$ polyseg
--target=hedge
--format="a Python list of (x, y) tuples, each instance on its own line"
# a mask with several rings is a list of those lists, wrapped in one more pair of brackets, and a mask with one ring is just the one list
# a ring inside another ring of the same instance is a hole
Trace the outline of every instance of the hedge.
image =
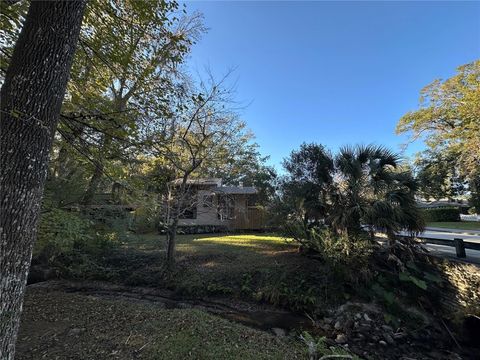
[(422, 209), (423, 217), (426, 222), (453, 222), (460, 221), (460, 212), (459, 208), (455, 207), (444, 207), (440, 208), (434, 208)]

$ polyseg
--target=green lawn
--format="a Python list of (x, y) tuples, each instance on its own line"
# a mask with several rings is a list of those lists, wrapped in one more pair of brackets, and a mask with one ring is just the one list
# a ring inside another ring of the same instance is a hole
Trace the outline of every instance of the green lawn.
[(120, 246), (103, 252), (87, 255), (75, 253), (61, 259), (55, 270), (62, 278), (88, 280), (98, 280), (133, 286), (162, 288), (173, 290), (177, 296), (195, 298), (209, 296), (237, 299), (258, 303), (263, 302), (297, 312), (313, 314), (338, 301), (339, 297), (349, 299), (344, 282), (338, 280), (331, 268), (314, 259), (300, 255), (297, 244), (274, 234), (217, 234), (183, 235), (178, 236), (176, 251), (176, 262), (173, 269), (168, 268), (165, 261), (165, 235), (151, 234), (121, 236)]
[(467, 221), (465, 221), (460, 222), (431, 222), (427, 223), (427, 226), (443, 228), (448, 228), (466, 230), (480, 230), (480, 222)]
[[(176, 269), (174, 275), (165, 277), (163, 258), (166, 238), (157, 234), (148, 234), (134, 237), (123, 244), (127, 259), (121, 260), (122, 268), (114, 269), (120, 276), (121, 282), (131, 285), (154, 286), (173, 288), (182, 295), (193, 296), (215, 295), (240, 297), (258, 301), (264, 301), (296, 310), (304, 310), (311, 307), (318, 301), (324, 302), (335, 297), (337, 285), (327, 284), (324, 277), (329, 276), (328, 272), (323, 272), (317, 261), (301, 256), (298, 252), (298, 246), (284, 238), (270, 234), (228, 235), (224, 234), (192, 235), (182, 235), (178, 237), (176, 256)], [(129, 259), (135, 251), (140, 256), (138, 266)], [(328, 292), (324, 291), (326, 286), (329, 286)], [(132, 267), (128, 268), (129, 263)]]

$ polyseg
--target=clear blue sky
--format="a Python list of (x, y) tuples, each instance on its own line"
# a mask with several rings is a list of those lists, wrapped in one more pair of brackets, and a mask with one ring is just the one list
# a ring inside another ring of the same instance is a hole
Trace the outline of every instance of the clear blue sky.
[[(364, 143), (384, 144), (397, 151), (407, 138), (395, 135), (394, 131), (397, 121), (406, 111), (416, 109), (420, 89), (436, 78), (445, 78), (453, 75), (457, 67), (480, 57), (480, 2), (199, 2), (187, 2), (188, 11), (198, 10), (204, 14), (208, 32), (194, 48), (189, 63), (190, 68), (201, 70), (207, 64), (217, 76), (225, 73), (229, 68), (236, 67), (237, 99), (248, 105), (242, 112), (242, 117), (255, 134), (263, 154), (271, 156), (270, 164), (278, 166), (282, 159), (303, 142), (319, 142), (334, 150), (343, 144)], [(410, 155), (422, 148), (422, 142), (409, 146), (405, 155)]]

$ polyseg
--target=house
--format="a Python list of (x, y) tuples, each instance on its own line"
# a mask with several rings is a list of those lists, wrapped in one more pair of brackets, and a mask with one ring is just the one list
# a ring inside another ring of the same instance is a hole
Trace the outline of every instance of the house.
[[(241, 229), (248, 230), (257, 230), (265, 228), (265, 217), (263, 209), (256, 205), (257, 190), (253, 187), (245, 187), (241, 184), (238, 186), (223, 186), (222, 179), (216, 178), (210, 178), (206, 179), (191, 179), (187, 181), (187, 190), (191, 199), (189, 207), (184, 209), (181, 214), (179, 221), (179, 227), (216, 227), (220, 229), (237, 230)], [(180, 186), (182, 180), (178, 179), (170, 183), (174, 186)]]
[(468, 203), (461, 200), (456, 200), (456, 201), (445, 199), (438, 200), (429, 202), (430, 201), (421, 200), (417, 200), (417, 205), (418, 207), (423, 209), (440, 208), (451, 207), (458, 208), (462, 214), (467, 214), (468, 212), (469, 207), (470, 207)]

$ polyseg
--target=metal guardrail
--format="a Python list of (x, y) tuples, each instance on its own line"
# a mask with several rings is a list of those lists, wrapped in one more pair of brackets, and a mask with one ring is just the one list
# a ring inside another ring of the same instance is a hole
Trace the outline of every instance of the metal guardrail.
[(460, 214), (460, 217), (461, 221), (473, 221), (480, 222), (480, 215), (476, 214), (470, 215), (470, 214), (468, 215), (464, 214)]
[(461, 238), (454, 238), (453, 241), (448, 239), (439, 239), (423, 237), (418, 237), (416, 238), (422, 240), (422, 242), (426, 243), (442, 245), (446, 246), (455, 247), (457, 257), (461, 258), (465, 258), (466, 254), (465, 249), (477, 250), (480, 251), (480, 243), (471, 242), (469, 241), (465, 241)]

